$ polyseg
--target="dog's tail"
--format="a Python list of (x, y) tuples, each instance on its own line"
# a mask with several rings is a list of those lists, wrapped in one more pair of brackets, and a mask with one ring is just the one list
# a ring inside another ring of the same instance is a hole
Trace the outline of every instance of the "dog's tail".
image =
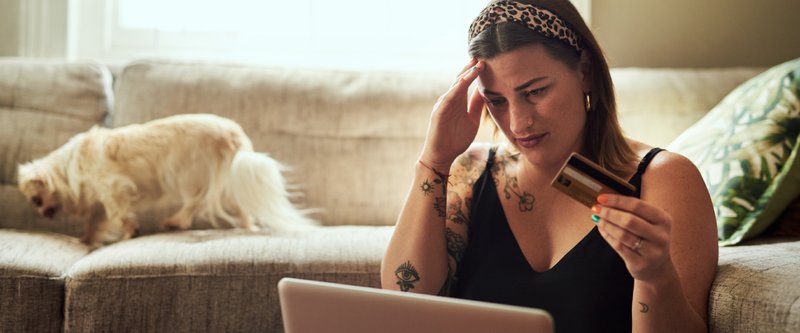
[(255, 217), (257, 226), (274, 231), (290, 231), (308, 228), (318, 223), (307, 217), (309, 211), (299, 209), (290, 202), (285, 180), (282, 174), (286, 169), (283, 165), (266, 154), (241, 150), (234, 156), (231, 166), (231, 191), (235, 200), (244, 212)]

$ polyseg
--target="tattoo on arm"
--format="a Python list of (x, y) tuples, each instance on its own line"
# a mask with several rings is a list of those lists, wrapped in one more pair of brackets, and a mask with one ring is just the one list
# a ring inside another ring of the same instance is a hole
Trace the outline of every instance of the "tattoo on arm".
[(458, 264), (460, 264), (465, 248), (465, 242), (463, 237), (457, 233), (453, 232), (450, 228), (446, 228), (446, 232), (447, 250), (448, 254), (452, 260), (448, 262), (448, 273), (444, 284), (438, 293), (439, 296), (449, 296), (457, 281), (457, 277), (454, 275)]
[(432, 184), (430, 180), (424, 180), (422, 184), (420, 184), (420, 190), (427, 196), (434, 192), (436, 186), (440, 186), (442, 194), (441, 196), (434, 196), (434, 203), (433, 208), (437, 213), (439, 217), (446, 217), (446, 197), (447, 189), (445, 185), (448, 179), (445, 176), (437, 174), (438, 178), (432, 180)]
[(426, 196), (433, 192), (433, 185), (427, 180), (425, 180), (420, 186), (420, 188), (425, 195)]
[(398, 279), (397, 283), (401, 291), (406, 292), (415, 287), (414, 284), (420, 280), (420, 276), (412, 264), (408, 261), (401, 265), (396, 269), (395, 274)]
[(649, 306), (646, 304), (642, 302), (639, 302), (639, 303), (642, 307), (640, 311), (642, 313), (647, 313), (649, 310)]
[(439, 217), (445, 217), (446, 215), (445, 209), (446, 205), (446, 198), (444, 197), (435, 197), (434, 208), (434, 209), (438, 214)]
[(450, 228), (446, 228), (446, 237), (447, 251), (450, 256), (455, 260), (456, 264), (460, 264), (463, 254), (465, 247), (465, 240), (459, 233), (453, 232)]
[(449, 221), (458, 224), (468, 224), (469, 222), (468, 218), (462, 209), (463, 205), (462, 199), (460, 197), (457, 192), (452, 191), (448, 193), (448, 197), (451, 202), (448, 206)]

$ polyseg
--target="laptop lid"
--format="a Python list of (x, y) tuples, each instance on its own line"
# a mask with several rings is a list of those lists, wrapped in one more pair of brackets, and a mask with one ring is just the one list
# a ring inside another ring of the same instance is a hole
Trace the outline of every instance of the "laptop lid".
[(400, 292), (325, 282), (287, 278), (279, 280), (278, 286), (284, 329), (286, 333), (312, 333), (329, 332), (368, 333), (377, 332), (394, 333), (423, 332), (456, 332), (460, 333), (481, 332), (504, 332), (549, 333), (553, 332), (553, 322), (551, 317), (545, 310), (451, 298)]

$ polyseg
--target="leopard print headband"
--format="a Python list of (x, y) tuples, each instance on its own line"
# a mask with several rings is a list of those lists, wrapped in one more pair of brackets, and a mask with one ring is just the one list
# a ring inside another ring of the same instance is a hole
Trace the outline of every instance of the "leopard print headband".
[(578, 37), (571, 29), (567, 27), (566, 23), (554, 13), (549, 10), (513, 1), (498, 1), (487, 6), (472, 23), (469, 29), (469, 40), (471, 40), (480, 33), (490, 26), (498, 23), (507, 22), (515, 22), (524, 25), (534, 31), (542, 34), (547, 37), (557, 39), (567, 43), (579, 52), (583, 49)]

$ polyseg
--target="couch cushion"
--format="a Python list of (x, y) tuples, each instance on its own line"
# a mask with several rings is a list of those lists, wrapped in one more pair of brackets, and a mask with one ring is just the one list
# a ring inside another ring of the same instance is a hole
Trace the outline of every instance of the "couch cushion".
[(9, 58), (0, 58), (0, 188), (0, 212), (0, 228), (18, 228), (56, 231), (77, 235), (80, 231), (79, 227), (64, 220), (55, 223), (49, 220), (35, 218), (33, 207), (16, 190), (16, 169), (18, 164), (43, 156), (63, 144), (72, 136), (104, 122), (109, 113), (113, 100), (111, 92), (111, 76), (106, 68), (94, 62), (67, 62), (55, 60), (40, 60)]
[(798, 280), (800, 270), (800, 237), (790, 239), (759, 239), (752, 244), (721, 248), (717, 275), (712, 288), (709, 303), (710, 327), (712, 332), (800, 332), (800, 286)]
[(146, 236), (101, 248), (74, 265), (68, 273), (66, 304), (66, 327), (68, 331), (92, 332), (143, 331), (164, 332), (183, 331), (202, 332), (279, 331), (282, 324), (277, 293), (277, 282), (286, 276), (376, 287), (380, 286), (379, 271), (380, 263), (393, 227), (344, 226), (340, 227), (321, 227), (299, 234), (273, 235), (236, 230), (204, 230)]
[(53, 332), (61, 330), (63, 319), (64, 279), (67, 268), (90, 251), (87, 247), (74, 238), (63, 235), (6, 229), (0, 229), (0, 310), (0, 332)]
[(255, 149), (266, 152), (294, 169), (288, 175), (289, 181), (300, 186), (304, 206), (323, 210), (316, 217), (327, 225), (393, 225), (412, 179), (413, 166), (420, 153), (432, 107), (438, 96), (448, 88), (452, 80), (451, 76), (423, 75), (395, 73), (345, 72), (164, 62), (140, 62), (125, 67), (116, 86), (117, 105), (113, 122), (115, 127), (181, 113), (213, 113), (230, 118), (241, 124), (254, 143)]

